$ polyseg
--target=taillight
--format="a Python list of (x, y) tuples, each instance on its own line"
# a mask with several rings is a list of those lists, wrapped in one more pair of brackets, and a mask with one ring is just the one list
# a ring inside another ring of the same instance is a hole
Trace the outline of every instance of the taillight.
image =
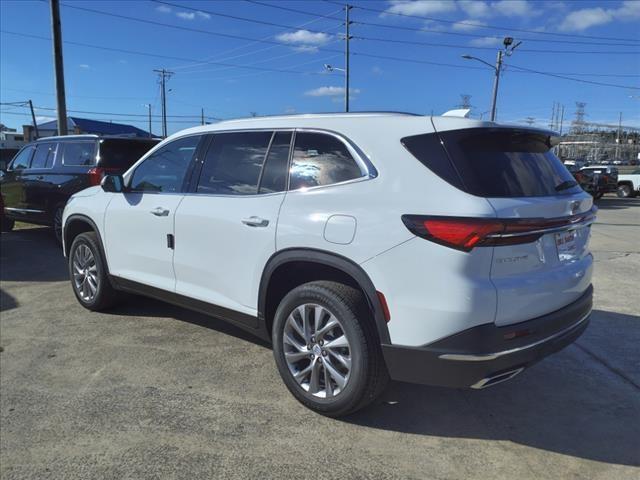
[(90, 186), (91, 185), (94, 186), (100, 185), (102, 179), (106, 173), (106, 169), (99, 167), (94, 167), (87, 171)]
[(442, 245), (463, 251), (471, 251), (474, 247), (487, 246), (500, 246), (530, 243), (538, 239), (545, 234), (550, 232), (564, 230), (578, 224), (590, 224), (595, 218), (596, 207), (589, 211), (581, 214), (564, 217), (548, 219), (506, 219), (484, 218), (452, 217), (413, 215), (403, 215), (402, 220), (406, 227), (413, 233), (418, 236)]

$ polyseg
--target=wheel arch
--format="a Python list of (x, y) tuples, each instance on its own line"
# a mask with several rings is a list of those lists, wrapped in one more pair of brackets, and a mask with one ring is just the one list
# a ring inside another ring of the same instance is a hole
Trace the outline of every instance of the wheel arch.
[[(279, 251), (272, 255), (264, 268), (259, 287), (258, 304), (258, 315), (267, 338), (271, 338), (271, 328), (273, 324), (273, 315), (280, 301), (288, 291), (303, 283), (318, 280), (341, 280), (361, 290), (373, 315), (374, 322), (381, 343), (387, 344), (391, 343), (383, 309), (372, 281), (361, 267), (346, 257), (327, 251), (305, 248), (293, 248)], [(299, 275), (288, 275), (296, 271)]]
[(109, 269), (106, 258), (104, 247), (100, 233), (100, 232), (95, 222), (87, 216), (82, 214), (71, 214), (66, 220), (64, 224), (62, 233), (64, 248), (64, 254), (68, 257), (72, 243), (76, 236), (82, 233), (89, 232), (95, 232), (103, 262), (107, 275), (109, 275)]

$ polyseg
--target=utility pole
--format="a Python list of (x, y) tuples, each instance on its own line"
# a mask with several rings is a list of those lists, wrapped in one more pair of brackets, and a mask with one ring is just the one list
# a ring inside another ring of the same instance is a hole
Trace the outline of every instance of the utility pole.
[(145, 108), (146, 106), (148, 110), (148, 134), (149, 138), (152, 138), (152, 115), (151, 111), (152, 109), (152, 105), (150, 104), (144, 104)]
[(496, 118), (496, 114), (497, 98), (499, 83), (500, 76), (503, 60), (503, 52), (500, 48), (497, 55), (495, 70), (495, 75), (493, 88), (490, 121), (495, 122)]
[(59, 135), (67, 135), (67, 126), (66, 105), (64, 79), (64, 73), (62, 49), (62, 43), (61, 26), (59, 8), (59, 0), (50, 0), (53, 46), (54, 63), (55, 73), (55, 81), (57, 104), (57, 126)]
[(204, 108), (201, 108), (201, 125), (205, 125), (204, 112)]
[(350, 80), (350, 55), (349, 46), (351, 37), (350, 36), (350, 11), (353, 7), (347, 4), (345, 6), (345, 112), (349, 112), (349, 104), (350, 88), (349, 84)]
[(617, 160), (619, 157), (619, 151), (620, 145), (622, 141), (621, 125), (622, 121), (622, 112), (620, 112), (619, 117), (619, 122), (617, 136), (616, 147), (616, 151), (615, 156)]
[(560, 122), (559, 133), (561, 137), (562, 135), (563, 124), (564, 110), (564, 105), (562, 105), (561, 108)]
[(28, 102), (30, 109), (33, 124), (35, 133), (36, 140), (39, 136), (38, 126), (37, 125), (35, 116), (34, 111), (32, 100), (28, 100)]
[(154, 72), (158, 73), (160, 77), (161, 89), (162, 116), (162, 137), (165, 138), (167, 137), (167, 125), (166, 102), (166, 80), (172, 76), (174, 72), (170, 72), (163, 68), (159, 70), (155, 69)]

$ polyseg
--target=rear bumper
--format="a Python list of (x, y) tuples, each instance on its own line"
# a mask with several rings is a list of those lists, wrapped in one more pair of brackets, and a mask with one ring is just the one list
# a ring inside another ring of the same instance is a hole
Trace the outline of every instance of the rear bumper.
[(587, 327), (592, 307), (593, 288), (591, 286), (578, 300), (559, 310), (534, 319), (507, 326), (499, 327), (492, 323), (477, 326), (427, 345), (416, 347), (408, 347), (382, 344), (383, 353), (391, 378), (400, 381), (441, 386), (482, 388), (510, 378), (545, 357), (565, 347), (577, 339)]

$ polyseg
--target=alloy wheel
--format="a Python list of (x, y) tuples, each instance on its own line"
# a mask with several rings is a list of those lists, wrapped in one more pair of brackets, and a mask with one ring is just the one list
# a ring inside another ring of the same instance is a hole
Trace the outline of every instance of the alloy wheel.
[(286, 320), (283, 332), (284, 355), (286, 363), (294, 379), (302, 389), (316, 397), (323, 398), (330, 398), (334, 397), (344, 390), (349, 380), (352, 365), (350, 344), (345, 331), (339, 319), (324, 307), (316, 304), (304, 304), (295, 308), (289, 315)]
[(73, 269), (74, 285), (77, 292), (84, 302), (90, 302), (95, 298), (99, 284), (96, 261), (91, 249), (86, 244), (80, 244), (75, 250), (73, 258)]

